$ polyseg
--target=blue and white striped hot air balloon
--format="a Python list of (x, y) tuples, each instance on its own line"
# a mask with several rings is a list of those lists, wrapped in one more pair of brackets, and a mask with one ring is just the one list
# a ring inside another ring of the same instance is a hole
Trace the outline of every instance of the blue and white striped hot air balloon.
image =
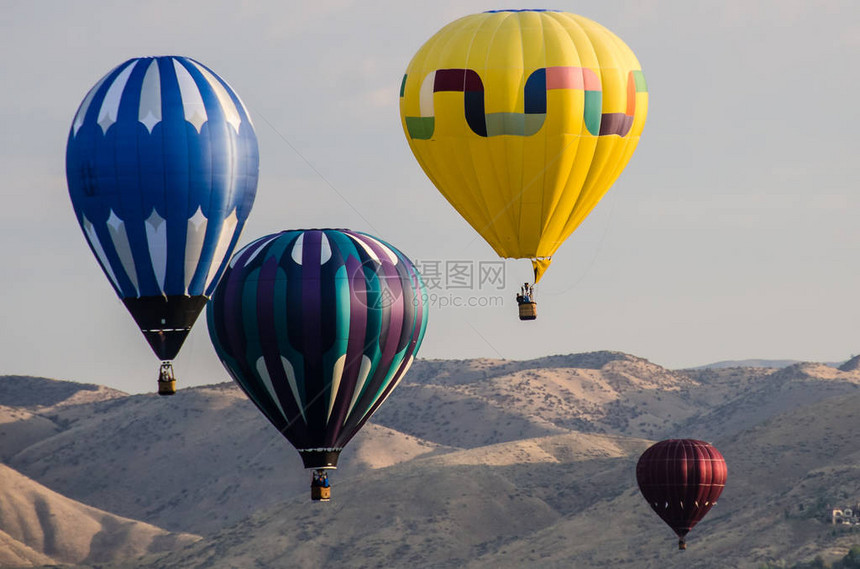
[(176, 56), (132, 58), (109, 72), (88, 92), (75, 116), (67, 144), (66, 167), (70, 195), (77, 219), (99, 264), (159, 358), (166, 362), (175, 358), (193, 324), (217, 284), (237, 242), (255, 198), (259, 164), (258, 146), (254, 128), (245, 106), (230, 86), (210, 69), (193, 59)]

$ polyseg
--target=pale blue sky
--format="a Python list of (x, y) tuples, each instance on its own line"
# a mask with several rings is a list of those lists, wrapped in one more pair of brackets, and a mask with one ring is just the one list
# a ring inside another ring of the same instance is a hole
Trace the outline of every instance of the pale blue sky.
[[(398, 119), (398, 90), (405, 67), (420, 45), (446, 23), (460, 16), (489, 9), (533, 7), (563, 9), (595, 19), (622, 37), (639, 57), (649, 84), (650, 113), (640, 146), (621, 178), (588, 220), (559, 251), (540, 288), (540, 319), (520, 324), (512, 298), (516, 283), (529, 277), (528, 262), (508, 262), (505, 306), (433, 310), (421, 356), (431, 358), (501, 357), (513, 359), (604, 349), (623, 350), (672, 368), (720, 360), (760, 357), (835, 361), (860, 352), (860, 271), (855, 264), (860, 246), (857, 141), (860, 44), (860, 5), (852, 1), (598, 1), (504, 4), (480, 1), (157, 2), (5, 1), (0, 12), (0, 120), (0, 159), (4, 180), (0, 230), (5, 246), (0, 253), (0, 374), (26, 374), (100, 383), (133, 392), (152, 391), (158, 362), (93, 259), (72, 213), (64, 177), (65, 142), (74, 112), (88, 89), (111, 67), (133, 56), (175, 54), (197, 58), (227, 79), (245, 101), (257, 127), (262, 161), (258, 198), (240, 243), (280, 229), (321, 226), (348, 227), (381, 236), (417, 260), (495, 260), (492, 250), (459, 217), (427, 179), (408, 150)], [(178, 377), (185, 385), (227, 381), (208, 339), (202, 316), (176, 363)], [(442, 295), (485, 297), (496, 293), (443, 290)]]

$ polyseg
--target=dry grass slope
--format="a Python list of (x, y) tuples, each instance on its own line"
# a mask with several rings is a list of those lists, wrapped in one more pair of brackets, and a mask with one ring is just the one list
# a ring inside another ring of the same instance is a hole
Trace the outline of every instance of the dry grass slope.
[[(231, 384), (184, 390), (167, 400), (152, 396), (109, 396), (74, 402), (90, 391), (53, 397), (49, 406), (28, 400), (16, 407), (0, 397), (0, 451), (9, 448), (6, 461), (35, 479), (77, 500), (166, 528), (204, 534), (201, 541), (141, 559), (119, 555), (111, 567), (168, 568), (227, 567), (452, 567), (471, 569), (498, 567), (755, 567), (767, 561), (808, 559), (818, 553), (841, 556), (860, 536), (821, 521), (826, 504), (860, 499), (860, 431), (855, 410), (860, 404), (860, 371), (807, 363), (780, 368), (730, 368), (672, 371), (621, 352), (596, 352), (518, 362), (499, 360), (419, 361), (375, 419), (349, 446), (334, 479), (334, 500), (326, 505), (307, 501), (307, 476), (294, 452)], [(634, 475), (636, 459), (652, 439), (693, 436), (714, 442), (729, 461), (729, 484), (718, 506), (691, 535), (690, 551), (678, 554), (673, 535), (639, 497)], [(32, 438), (15, 449), (3, 446), (3, 431), (15, 428)], [(94, 468), (113, 475), (94, 484), (88, 477)]]
[(5, 544), (0, 555), (0, 562), (5, 566), (57, 563), (104, 562), (137, 557), (145, 554), (175, 549), (192, 543), (200, 538), (189, 534), (172, 534), (153, 526), (114, 515), (73, 501), (44, 487), (7, 467), (0, 465), (0, 527), (3, 533), (0, 537)]
[[(622, 491), (629, 481), (618, 475), (630, 466), (629, 453), (643, 450), (648, 442), (601, 435), (566, 435), (534, 441), (498, 444), (484, 454), (475, 449), (416, 459), (378, 471), (372, 471), (334, 485), (334, 500), (327, 504), (311, 504), (305, 499), (291, 500), (262, 511), (230, 529), (146, 566), (154, 568), (303, 567), (462, 567), (488, 551), (495, 551), (520, 537), (552, 526), (563, 519), (563, 510), (581, 510), (600, 498), (593, 490), (567, 494), (570, 479), (605, 480), (609, 484), (602, 493)], [(492, 456), (491, 465), (482, 463), (483, 457)]]
[(567, 356), (555, 356), (522, 362), (491, 360), (417, 362), (413, 369), (415, 376), (410, 375), (398, 389), (397, 397), (392, 397), (374, 417), (374, 421), (426, 440), (453, 447), (470, 448), (496, 443), (577, 431), (655, 437), (668, 430), (678, 422), (701, 411), (701, 407), (690, 401), (687, 392), (699, 386), (688, 374), (668, 370), (643, 359), (617, 352), (597, 352)]
[[(75, 420), (66, 420), (67, 414), (58, 414), (66, 429), (16, 454), (8, 464), (67, 496), (102, 509), (172, 530), (206, 534), (237, 522), (262, 507), (308, 491), (309, 476), (303, 469), (298, 455), (233, 384), (184, 389), (169, 399), (152, 395), (138, 395), (91, 404), (73, 410)], [(353, 475), (368, 468), (380, 468), (436, 450), (438, 446), (379, 426), (368, 426), (345, 451), (339, 471)], [(109, 472), (110, 476), (93, 480), (92, 472)]]

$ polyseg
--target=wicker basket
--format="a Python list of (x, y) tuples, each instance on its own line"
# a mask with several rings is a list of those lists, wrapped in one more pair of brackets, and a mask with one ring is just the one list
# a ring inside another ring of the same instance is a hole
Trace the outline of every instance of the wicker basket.
[(535, 320), (537, 316), (536, 309), (536, 302), (524, 302), (519, 304), (519, 320)]

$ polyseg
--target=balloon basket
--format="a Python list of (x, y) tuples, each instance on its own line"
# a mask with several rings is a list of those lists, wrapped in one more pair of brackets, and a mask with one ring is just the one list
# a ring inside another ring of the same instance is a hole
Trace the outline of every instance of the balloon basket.
[(535, 320), (537, 316), (536, 307), (537, 302), (521, 302), (519, 305), (519, 319), (523, 321), (530, 320)]
[(678, 549), (683, 551), (684, 550), (687, 548), (685, 540), (681, 539), (679, 539), (678, 544)]
[(312, 501), (330, 501), (331, 495), (331, 489), (327, 474), (324, 469), (316, 469), (312, 476), (311, 491), (311, 497)]
[(326, 487), (312, 486), (311, 491), (311, 497), (313, 501), (323, 501), (325, 502), (330, 501), (331, 495), (331, 487)]
[(176, 381), (173, 374), (172, 363), (165, 361), (167, 362), (162, 362), (159, 374), (158, 383), (158, 395), (165, 396), (174, 395), (176, 392)]

